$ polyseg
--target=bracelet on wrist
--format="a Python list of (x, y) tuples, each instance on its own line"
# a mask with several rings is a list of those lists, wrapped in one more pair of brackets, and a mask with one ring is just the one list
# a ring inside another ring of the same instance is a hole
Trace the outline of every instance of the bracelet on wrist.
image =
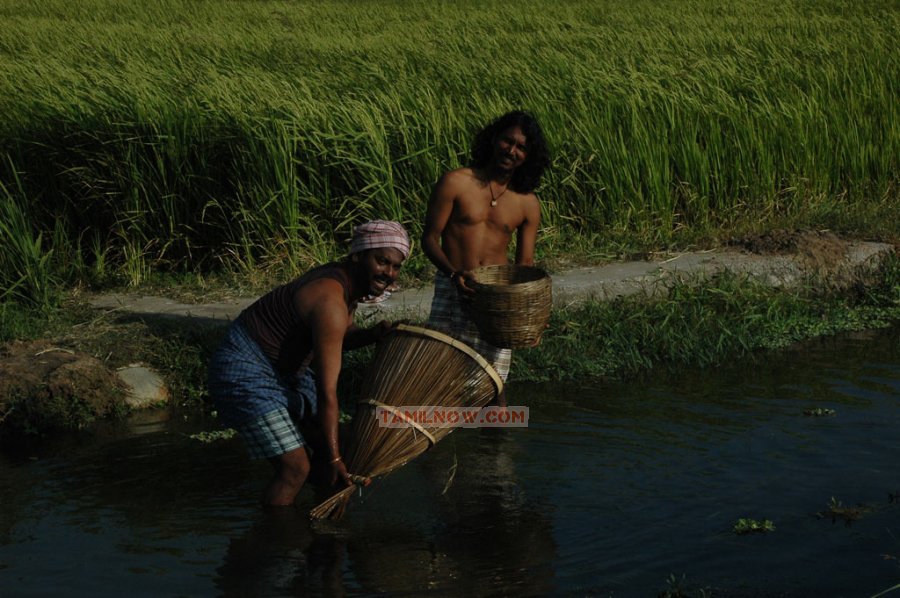
[(456, 271), (452, 271), (448, 276), (448, 278), (452, 280), (456, 278), (456, 277), (460, 275), (460, 272)]
[(335, 464), (343, 460), (341, 456), (337, 456), (339, 457), (336, 457), (330, 461), (331, 464)]

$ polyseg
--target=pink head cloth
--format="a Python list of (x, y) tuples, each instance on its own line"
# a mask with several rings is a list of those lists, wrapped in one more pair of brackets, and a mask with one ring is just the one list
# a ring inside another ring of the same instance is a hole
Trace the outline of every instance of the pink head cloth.
[(405, 260), (410, 252), (410, 243), (409, 236), (406, 230), (398, 221), (373, 220), (354, 227), (350, 253), (352, 254), (369, 249), (390, 247), (399, 250)]

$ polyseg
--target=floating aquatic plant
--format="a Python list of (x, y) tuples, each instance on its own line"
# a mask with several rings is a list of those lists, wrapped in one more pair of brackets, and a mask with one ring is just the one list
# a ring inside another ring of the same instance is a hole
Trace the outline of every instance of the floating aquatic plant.
[(747, 518), (740, 518), (734, 525), (732, 530), (735, 534), (742, 535), (753, 533), (767, 533), (775, 530), (774, 524), (771, 520), (765, 519), (760, 521), (758, 520)]
[(222, 440), (227, 440), (233, 438), (236, 434), (236, 430), (229, 428), (225, 429), (198, 433), (190, 435), (190, 438), (205, 443), (210, 443)]
[(814, 408), (810, 409), (804, 410), (803, 414), (806, 416), (818, 417), (831, 416), (836, 414), (835, 410), (828, 408)]
[(860, 504), (856, 506), (848, 507), (843, 506), (842, 502), (832, 496), (825, 511), (817, 513), (818, 518), (830, 518), (834, 524), (839, 520), (844, 521), (845, 525), (849, 527), (852, 523), (860, 518), (865, 514), (875, 509), (871, 506)]

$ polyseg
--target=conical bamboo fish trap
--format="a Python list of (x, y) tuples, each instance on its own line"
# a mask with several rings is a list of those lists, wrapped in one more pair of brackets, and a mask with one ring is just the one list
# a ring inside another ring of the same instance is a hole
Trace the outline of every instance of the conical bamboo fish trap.
[[(484, 407), (502, 392), (503, 382), (492, 366), (471, 347), (443, 333), (417, 326), (400, 325), (379, 344), (365, 381), (363, 393), (353, 420), (351, 438), (344, 461), (355, 480), (383, 475), (403, 465), (430, 448), (455, 428), (439, 421), (426, 422), (409, 417), (412, 407), (439, 407), (445, 411), (463, 407)], [(310, 511), (310, 517), (339, 519), (356, 488), (350, 485)], [(385, 415), (395, 423), (402, 422), (404, 427), (389, 427), (385, 425)]]

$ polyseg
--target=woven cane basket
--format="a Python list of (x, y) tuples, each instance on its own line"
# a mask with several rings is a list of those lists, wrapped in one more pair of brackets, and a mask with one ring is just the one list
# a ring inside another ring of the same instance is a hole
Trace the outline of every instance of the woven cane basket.
[(484, 266), (473, 271), (475, 281), (469, 285), (476, 291), (471, 300), (470, 312), (483, 338), (493, 345), (503, 348), (519, 348), (530, 347), (538, 342), (549, 321), (552, 302), (552, 280), (545, 271), (537, 267), (516, 265)]
[[(389, 473), (427, 450), (456, 428), (445, 421), (423, 417), (410, 417), (410, 413), (418, 416), (436, 406), (447, 413), (456, 408), (482, 408), (502, 393), (503, 382), (492, 366), (471, 347), (443, 333), (422, 327), (401, 324), (378, 344), (375, 356), (368, 369), (363, 388), (353, 420), (349, 443), (344, 452), (344, 461), (349, 473), (361, 477), (373, 477)], [(313, 509), (310, 514), (314, 518), (340, 518), (354, 488), (350, 486)]]

